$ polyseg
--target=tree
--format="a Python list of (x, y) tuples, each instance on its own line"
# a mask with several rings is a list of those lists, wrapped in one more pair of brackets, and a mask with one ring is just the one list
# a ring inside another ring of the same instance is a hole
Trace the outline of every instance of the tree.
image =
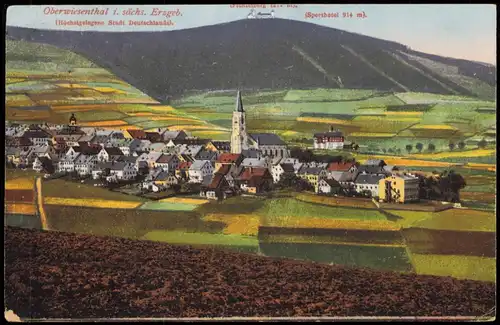
[(399, 155), (401, 154), (401, 150), (402, 149), (398, 148), (394, 151)]
[(453, 151), (455, 147), (455, 143), (451, 142), (450, 141), (449, 146), (450, 151)]
[(481, 149), (485, 148), (487, 145), (487, 141), (483, 138), (482, 140), (477, 143), (477, 146)]
[(464, 141), (460, 141), (458, 144), (458, 148), (461, 150), (463, 150), (466, 146), (465, 142)]
[(389, 153), (393, 153), (394, 152), (392, 148), (389, 148), (388, 151)]
[(408, 153), (412, 153), (411, 152), (413, 148), (414, 147), (410, 144), (407, 144), (405, 148)]
[(357, 144), (353, 144), (352, 148), (353, 148), (354, 151), (358, 151), (359, 149), (359, 145)]
[(415, 147), (418, 151), (420, 153), (423, 149), (423, 144), (421, 143), (417, 143)]
[(388, 151), (386, 150), (388, 149), (384, 148), (382, 149), (383, 153), (386, 153)]
[(438, 183), (441, 194), (441, 198), (445, 201), (452, 202), (460, 202), (459, 191), (466, 186), (465, 180), (460, 174), (456, 173), (452, 170), (445, 170), (440, 176)]
[(436, 148), (434, 144), (430, 143), (429, 143), (428, 147), (428, 151), (430, 152), (434, 152)]

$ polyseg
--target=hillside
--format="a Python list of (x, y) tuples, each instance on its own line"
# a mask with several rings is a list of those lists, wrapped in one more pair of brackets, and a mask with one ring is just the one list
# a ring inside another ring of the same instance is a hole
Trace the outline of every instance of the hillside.
[(474, 281), (391, 272), (380, 272), (359, 268), (348, 268), (282, 259), (276, 259), (209, 249), (198, 249), (152, 242), (5, 227), (5, 306), (24, 319), (57, 318), (165, 317), (238, 317), (358, 316), (490, 316), (495, 304), (495, 284)]
[(400, 44), (304, 22), (280, 19), (264, 20), (242, 20), (228, 23), (182, 30), (159, 32), (86, 32), (37, 30), (15, 27), (7, 27), (8, 38), (51, 44), (83, 54), (97, 64), (108, 69), (132, 85), (159, 101), (179, 97), (187, 92), (195, 90), (248, 89), (299, 89), (322, 88), (371, 89), (383, 91), (405, 92), (409, 91), (479, 97), (483, 99), (490, 99), (495, 97), (496, 67), (470, 61), (446, 58), (413, 51)]

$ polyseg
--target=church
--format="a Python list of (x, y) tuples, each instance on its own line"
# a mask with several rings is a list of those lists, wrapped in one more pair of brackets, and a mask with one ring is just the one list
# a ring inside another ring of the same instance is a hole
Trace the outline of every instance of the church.
[(232, 122), (231, 145), (231, 153), (240, 154), (248, 150), (253, 149), (260, 151), (263, 157), (264, 156), (286, 158), (290, 157), (290, 153), (285, 142), (280, 137), (273, 133), (255, 133), (249, 134), (247, 133), (245, 112), (244, 110), (240, 91), (237, 92), (236, 105), (233, 115)]

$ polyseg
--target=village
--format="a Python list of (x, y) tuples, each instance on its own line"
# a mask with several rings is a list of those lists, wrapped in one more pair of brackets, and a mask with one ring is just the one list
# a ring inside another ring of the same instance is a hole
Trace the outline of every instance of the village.
[[(76, 115), (72, 115), (67, 125), (24, 125), (11, 123), (6, 125), (6, 163), (8, 167), (34, 170), (49, 178), (61, 177), (71, 175), (71, 179), (83, 182), (91, 182), (96, 186), (136, 188), (136, 192), (167, 193), (184, 193), (197, 194), (208, 199), (220, 200), (237, 195), (261, 195), (285, 188), (310, 191), (319, 195), (346, 196), (371, 198), (379, 202), (410, 203), (419, 201), (420, 182), (417, 175), (386, 164), (383, 160), (371, 159), (361, 164), (353, 159), (330, 162), (306, 161), (292, 156), (286, 143), (274, 133), (246, 133), (245, 115), (240, 92), (238, 92), (233, 118), (231, 141), (217, 141), (192, 137), (184, 131), (170, 131), (164, 128), (151, 132), (140, 130), (108, 130), (99, 128), (78, 126)], [(331, 129), (327, 132), (314, 134), (314, 149), (342, 149), (349, 145), (340, 131)]]

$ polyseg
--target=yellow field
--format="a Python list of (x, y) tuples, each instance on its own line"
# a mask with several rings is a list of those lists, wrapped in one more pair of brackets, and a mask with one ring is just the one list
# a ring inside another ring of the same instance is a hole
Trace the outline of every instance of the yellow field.
[(77, 84), (68, 84), (60, 83), (62, 84), (57, 84), (59, 87), (73, 89), (93, 89), (90, 87), (85, 85)]
[(298, 132), (290, 130), (284, 132), (283, 131), (282, 136), (294, 136), (300, 133), (298, 133)]
[(20, 178), (16, 178), (5, 182), (5, 189), (8, 190), (16, 190), (29, 189), (33, 189), (35, 184), (35, 178), (21, 177)]
[(307, 117), (298, 117), (297, 120), (298, 121), (306, 122), (319, 123), (335, 124), (342, 125), (347, 125), (352, 124), (348, 121), (337, 119), (331, 118), (327, 118)]
[(208, 202), (208, 200), (204, 199), (186, 198), (174, 197), (170, 197), (172, 198), (168, 198), (159, 200), (159, 202), (164, 202), (179, 203), (194, 204), (199, 205), (204, 204)]
[(226, 228), (224, 228), (223, 233), (226, 234), (234, 234), (252, 236), (256, 236), (258, 233), (258, 228), (260, 224), (260, 218), (257, 216), (248, 214), (236, 215), (231, 214), (227, 215), (223, 214), (209, 214), (202, 219), (206, 221), (211, 221), (222, 222), (226, 224)]
[(12, 77), (8, 77), (7, 76), (6, 81), (7, 84), (12, 83), (21, 82), (25, 80), (25, 78), (18, 78)]
[(458, 130), (457, 128), (453, 127), (454, 126), (439, 124), (441, 125), (426, 125), (421, 124), (411, 127), (411, 129), (420, 129), (439, 130)]
[(132, 116), (155, 116), (156, 114), (149, 112), (139, 112), (137, 113), (127, 113), (127, 115)]
[(212, 127), (209, 125), (170, 125), (172, 126), (168, 126), (169, 130), (205, 130), (209, 131), (214, 130), (227, 131), (227, 130), (222, 128), (216, 127)]
[(383, 112), (384, 115), (391, 116), (422, 116), (423, 114), (423, 112), (415, 111), (404, 111), (400, 112), (395, 111), (391, 112)]
[(468, 209), (451, 209), (432, 214), (432, 218), (425, 219), (415, 224), (416, 227), (432, 229), (466, 231), (483, 231), (492, 232), (496, 231), (496, 217), (494, 212), (483, 211)]
[(378, 230), (391, 230), (395, 231), (400, 230), (401, 227), (389, 221), (383, 220), (359, 220), (337, 219), (333, 219), (319, 218), (311, 216), (306, 218), (287, 218), (286, 222), (280, 223), (275, 223), (265, 224), (268, 226), (275, 226), (291, 228), (317, 228), (340, 229)]
[(5, 204), (5, 213), (14, 214), (36, 215), (36, 206), (35, 204), (15, 203), (9, 203)]
[(395, 210), (385, 210), (389, 213), (393, 214), (402, 218), (395, 221), (396, 224), (404, 228), (408, 228), (428, 219), (433, 218), (436, 214), (432, 212), (417, 211)]
[(179, 117), (171, 116), (154, 116), (150, 118), (150, 119), (154, 121), (181, 121), (195, 123), (201, 123), (202, 121), (190, 118)]
[(397, 135), (394, 133), (384, 133), (366, 132), (354, 132), (349, 134), (349, 135), (355, 137), (393, 137)]
[(89, 122), (85, 122), (79, 123), (83, 126), (118, 126), (127, 125), (129, 124), (125, 121), (121, 120), (110, 120), (108, 121), (101, 121)]
[(175, 111), (175, 109), (171, 106), (167, 106), (162, 105), (158, 106), (148, 106), (149, 109), (159, 111)]
[(50, 117), (50, 112), (47, 110), (24, 110), (16, 109), (9, 107), (7, 107), (6, 112), (6, 119), (26, 120), (30, 120), (45, 119)]
[(160, 103), (154, 99), (142, 97), (140, 98), (122, 98), (118, 99), (110, 100), (112, 103), (119, 104), (155, 104)]
[(79, 199), (71, 198), (45, 197), (44, 200), (44, 204), (53, 205), (60, 205), (73, 206), (88, 207), (105, 208), (128, 209), (133, 209), (137, 207), (143, 203), (139, 202), (120, 201), (108, 200), (95, 199), (83, 198), (77, 198)]
[[(412, 154), (408, 157), (421, 158), (423, 159), (428, 158), (440, 159), (445, 158), (454, 158), (456, 157), (461, 158), (478, 157), (494, 155), (496, 154), (496, 149), (474, 149), (476, 150), (459, 151), (451, 152), (453, 151), (448, 152), (444, 152), (424, 154)], [(488, 165), (485, 167), (491, 167), (491, 165), (485, 164), (475, 164), (479, 166), (484, 167), (484, 165)]]
[(461, 279), (496, 282), (496, 259), (483, 257), (455, 255), (435, 255), (411, 254), (412, 263), (417, 274), (427, 275), (450, 276)]
[(109, 93), (122, 94), (126, 93), (125, 91), (118, 89), (117, 89), (110, 87), (93, 87), (91, 88), (102, 93)]

